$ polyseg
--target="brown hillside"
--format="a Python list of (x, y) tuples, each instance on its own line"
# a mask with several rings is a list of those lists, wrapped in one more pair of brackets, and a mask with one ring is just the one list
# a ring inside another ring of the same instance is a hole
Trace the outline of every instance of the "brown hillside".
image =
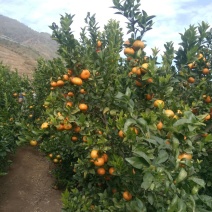
[(36, 62), (38, 58), (42, 57), (46, 59), (51, 59), (58, 56), (56, 55), (57, 48), (57, 43), (51, 39), (51, 35), (47, 33), (40, 33), (33, 30), (21, 23), (16, 20), (0, 15), (0, 61), (1, 61), (12, 69), (17, 69), (20, 74), (26, 74), (31, 76), (32, 72), (36, 66)]

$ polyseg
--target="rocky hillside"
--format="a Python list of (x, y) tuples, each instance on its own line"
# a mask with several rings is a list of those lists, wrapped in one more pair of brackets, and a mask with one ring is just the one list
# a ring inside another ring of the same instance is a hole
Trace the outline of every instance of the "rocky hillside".
[(30, 76), (36, 65), (36, 60), (40, 57), (47, 59), (51, 59), (56, 56), (57, 47), (57, 43), (51, 39), (51, 35), (47, 33), (40, 33), (33, 30), (21, 23), (16, 20), (0, 15), (0, 62), (11, 67), (12, 70), (17, 69), (20, 74), (26, 74)]

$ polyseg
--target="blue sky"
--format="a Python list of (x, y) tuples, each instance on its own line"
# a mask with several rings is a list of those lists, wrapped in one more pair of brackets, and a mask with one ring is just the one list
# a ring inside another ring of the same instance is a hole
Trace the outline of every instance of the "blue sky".
[[(123, 28), (125, 27), (124, 23), (125, 19), (118, 15), (114, 14), (115, 10), (108, 7), (112, 6), (112, 0), (68, 0), (62, 0), (58, 1), (52, 0), (0, 0), (0, 14), (4, 15), (17, 20), (25, 24), (36, 31), (43, 32), (47, 32), (52, 33), (48, 26), (54, 22), (58, 23), (60, 18), (60, 14), (70, 13), (75, 14), (74, 23), (72, 28), (76, 35), (77, 36), (84, 23), (84, 19), (88, 11), (96, 14), (97, 21), (99, 22), (101, 27), (111, 18), (119, 20)], [(156, 15), (154, 22), (153, 29), (144, 36), (147, 44), (147, 51), (154, 47), (158, 47), (162, 52), (164, 43), (168, 41), (174, 41), (176, 47), (180, 40), (179, 32), (184, 32), (184, 28), (188, 28), (189, 24), (196, 24), (204, 21), (212, 25), (212, 17), (211, 13), (212, 9), (212, 1), (210, 0), (141, 0), (141, 9), (145, 10), (150, 15)]]

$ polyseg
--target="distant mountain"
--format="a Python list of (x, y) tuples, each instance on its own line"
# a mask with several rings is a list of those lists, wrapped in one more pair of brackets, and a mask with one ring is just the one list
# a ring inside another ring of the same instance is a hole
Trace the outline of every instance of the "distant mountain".
[(27, 26), (19, 22), (18, 21), (2, 15), (0, 15), (0, 62), (2, 61), (4, 65), (8, 65), (12, 70), (17, 69), (20, 74), (26, 74), (30, 76), (36, 65), (36, 60), (40, 57), (47, 59), (51, 59), (57, 56), (56, 52), (58, 47), (56, 42), (51, 39), (51, 35), (47, 33), (40, 33), (33, 30)]

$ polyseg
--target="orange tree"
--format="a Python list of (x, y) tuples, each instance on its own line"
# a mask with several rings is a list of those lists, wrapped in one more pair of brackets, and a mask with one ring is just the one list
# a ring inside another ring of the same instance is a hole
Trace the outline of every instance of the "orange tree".
[(24, 112), (23, 111), (23, 105), (26, 99), (27, 91), (30, 87), (30, 84), (27, 78), (19, 76), (17, 72), (12, 72), (9, 67), (7, 67), (0, 62), (0, 82), (1, 80), (0, 93), (1, 98), (0, 101), (0, 161), (1, 159), (0, 168), (0, 175), (5, 174), (7, 166), (10, 162), (8, 158), (8, 154), (14, 152), (17, 146), (16, 140), (17, 142), (18, 133), (20, 129), (15, 123), (20, 120), (23, 116)]
[[(176, 52), (171, 41), (164, 45), (165, 49), (160, 64), (158, 60), (159, 49), (152, 47), (152, 55), (147, 55), (145, 51), (146, 44), (142, 41), (146, 31), (151, 30), (153, 16), (148, 16), (146, 12), (139, 10), (139, 0), (132, 1), (128, 0), (123, 1), (113, 0), (114, 8), (127, 19), (127, 30), (131, 35), (127, 41), (123, 42), (123, 33), (117, 21), (110, 20), (101, 33), (94, 15), (88, 14), (85, 19), (86, 27), (82, 29), (79, 40), (75, 39), (71, 29), (74, 16), (67, 14), (60, 19), (60, 26), (52, 23), (53, 37), (59, 44), (58, 52), (64, 62), (60, 69), (67, 69), (67, 74), (59, 75), (59, 80), (51, 80), (52, 91), (45, 101), (46, 109), (44, 116), (45, 120), (40, 127), (43, 142), (40, 147), (56, 165), (56, 176), (59, 183), (68, 187), (63, 195), (64, 211), (80, 210), (85, 211), (211, 211), (211, 173), (210, 169), (211, 155), (211, 93), (211, 35), (208, 24), (203, 22), (197, 26), (190, 26), (181, 36), (182, 41), (179, 48)], [(120, 56), (123, 49), (126, 59)]]
[[(44, 120), (43, 115), (46, 107), (48, 107), (48, 103), (45, 101), (51, 90), (55, 88), (51, 86), (50, 82), (53, 81), (58, 82), (60, 79), (59, 75), (65, 73), (66, 69), (62, 66), (63, 62), (62, 62), (61, 58), (55, 58), (52, 60), (45, 60), (42, 58), (37, 61), (37, 66), (33, 72), (33, 76), (30, 81), (31, 87), (28, 91), (28, 95), (26, 96), (26, 100), (22, 107), (24, 111), (22, 115), (22, 119), (16, 122), (16, 125), (20, 126), (22, 130), (18, 134), (18, 140), (17, 142), (20, 146), (27, 143), (36, 146), (42, 140), (43, 132), (38, 130), (40, 127)], [(48, 134), (44, 136), (48, 138)]]

